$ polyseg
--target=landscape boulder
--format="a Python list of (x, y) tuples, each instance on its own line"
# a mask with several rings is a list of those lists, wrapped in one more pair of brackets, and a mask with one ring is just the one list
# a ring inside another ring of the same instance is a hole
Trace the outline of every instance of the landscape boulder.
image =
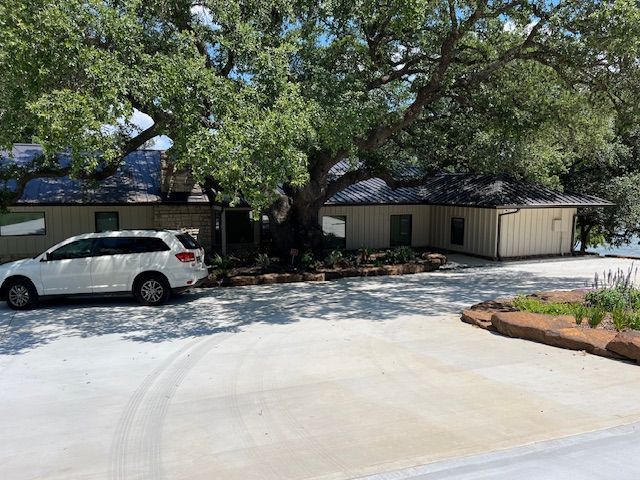
[(493, 314), (491, 320), (492, 324), (498, 332), (511, 337), (526, 339), (542, 343), (547, 343), (545, 340), (547, 332), (564, 328), (568, 328), (575, 327), (575, 321), (573, 317), (569, 316), (557, 316), (537, 314), (526, 312), (517, 311), (515, 312), (498, 312)]
[(531, 297), (547, 303), (583, 303), (587, 292), (584, 288), (577, 290), (572, 290), (568, 291), (558, 290), (547, 291), (535, 293), (529, 296)]
[(608, 350), (607, 346), (616, 336), (616, 332), (600, 329), (585, 328), (574, 326), (571, 327), (549, 330), (545, 332), (545, 343), (557, 347), (573, 350), (578, 350), (601, 356), (613, 358), (620, 358), (620, 356)]
[(636, 331), (624, 331), (619, 333), (607, 344), (606, 349), (611, 352), (615, 353), (629, 359), (635, 360), (638, 363), (640, 363), (640, 332)]
[(476, 326), (484, 329), (491, 330), (495, 331), (495, 327), (492, 325), (491, 318), (494, 312), (487, 310), (475, 310), (472, 309), (468, 310), (463, 310), (461, 317), (462, 321)]

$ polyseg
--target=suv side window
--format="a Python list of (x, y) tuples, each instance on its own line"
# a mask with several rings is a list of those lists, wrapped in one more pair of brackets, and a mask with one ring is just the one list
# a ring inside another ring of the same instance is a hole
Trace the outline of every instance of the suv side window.
[(46, 261), (52, 261), (68, 259), (76, 259), (91, 256), (94, 239), (83, 239), (65, 245), (47, 254)]
[(101, 237), (96, 240), (96, 245), (94, 251), (94, 255), (99, 256), (139, 253), (138, 244), (137, 246), (136, 238), (132, 237)]
[(162, 239), (155, 237), (140, 237), (136, 239), (137, 247), (139, 252), (156, 252), (167, 251), (171, 249)]

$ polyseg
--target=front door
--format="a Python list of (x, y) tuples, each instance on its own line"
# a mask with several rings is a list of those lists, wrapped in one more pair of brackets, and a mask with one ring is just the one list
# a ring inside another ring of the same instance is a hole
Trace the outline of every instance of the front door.
[(83, 239), (66, 244), (48, 253), (45, 259), (40, 263), (41, 277), (45, 295), (76, 294), (92, 293), (91, 267), (93, 239)]

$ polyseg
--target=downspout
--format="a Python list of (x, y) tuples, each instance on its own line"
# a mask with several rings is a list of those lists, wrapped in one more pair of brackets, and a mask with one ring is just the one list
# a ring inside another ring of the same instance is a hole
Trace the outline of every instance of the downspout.
[(496, 256), (499, 261), (502, 261), (502, 258), (500, 254), (501, 239), (502, 221), (502, 217), (508, 215), (517, 214), (522, 209), (518, 208), (513, 211), (498, 214), (498, 220), (497, 239), (496, 252)]
[(574, 213), (572, 219), (572, 225), (571, 240), (570, 253), (572, 256), (575, 255), (575, 242), (576, 238), (575, 237), (576, 233), (577, 221), (578, 213)]

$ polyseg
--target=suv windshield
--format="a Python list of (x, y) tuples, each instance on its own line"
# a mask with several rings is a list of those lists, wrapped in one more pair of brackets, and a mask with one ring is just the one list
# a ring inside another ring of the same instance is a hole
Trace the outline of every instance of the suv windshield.
[(180, 242), (186, 249), (197, 249), (201, 248), (199, 243), (190, 235), (186, 233), (180, 233), (182, 234), (177, 234), (176, 237)]

